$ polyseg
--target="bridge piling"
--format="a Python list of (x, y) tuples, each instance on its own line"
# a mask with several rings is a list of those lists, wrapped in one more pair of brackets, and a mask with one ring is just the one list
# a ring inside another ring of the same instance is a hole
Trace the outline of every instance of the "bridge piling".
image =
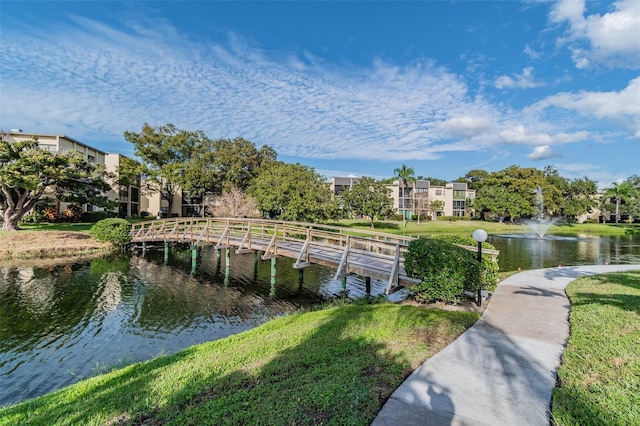
[(169, 252), (169, 243), (166, 239), (164, 242), (164, 265), (166, 265), (168, 264)]

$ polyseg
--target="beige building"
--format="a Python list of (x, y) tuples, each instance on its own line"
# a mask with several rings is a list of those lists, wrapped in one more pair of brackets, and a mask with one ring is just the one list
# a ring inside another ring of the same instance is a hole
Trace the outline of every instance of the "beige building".
[[(121, 160), (124, 156), (117, 154), (110, 154), (92, 147), (70, 137), (63, 135), (32, 133), (28, 133), (18, 129), (13, 129), (4, 135), (5, 139), (9, 141), (17, 142), (29, 140), (37, 138), (39, 148), (51, 152), (63, 152), (76, 151), (82, 154), (88, 162), (96, 164), (104, 165), (107, 172), (116, 173)], [(112, 181), (107, 180), (113, 189), (106, 194), (109, 200), (118, 202), (118, 207), (112, 212), (122, 217), (140, 215), (141, 196), (139, 186), (131, 186), (127, 188), (120, 188)], [(103, 210), (90, 204), (85, 204), (83, 207), (84, 211), (89, 211)], [(66, 207), (66, 203), (62, 203), (60, 207), (62, 211)]]
[[(449, 183), (445, 186), (431, 186), (429, 180), (420, 180), (400, 186), (400, 181), (396, 180), (392, 184), (386, 185), (391, 191), (391, 196), (394, 210), (409, 220), (414, 214), (426, 217), (432, 214), (430, 207), (431, 201), (440, 201), (443, 208), (435, 212), (436, 216), (469, 216), (469, 200), (475, 198), (475, 191), (468, 188), (467, 183), (455, 182)], [(360, 179), (352, 177), (334, 177), (329, 180), (328, 184), (335, 195), (339, 194), (343, 191), (347, 190)]]

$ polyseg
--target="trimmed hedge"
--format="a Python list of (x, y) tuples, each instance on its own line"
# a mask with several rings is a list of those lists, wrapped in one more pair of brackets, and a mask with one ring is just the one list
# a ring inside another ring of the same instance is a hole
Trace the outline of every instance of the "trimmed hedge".
[(447, 237), (442, 237), (438, 239), (429, 239), (421, 238), (410, 242), (408, 250), (405, 256), (405, 268), (410, 277), (421, 279), (420, 283), (411, 288), (416, 299), (421, 302), (442, 301), (449, 303), (457, 303), (461, 300), (464, 290), (476, 291), (478, 288), (491, 289), (496, 286), (498, 274), (498, 265), (488, 257), (483, 256), (482, 268), (474, 253), (454, 244), (467, 244), (467, 242), (459, 242), (453, 243), (443, 240)]
[(91, 227), (90, 232), (92, 236), (100, 241), (113, 243), (113, 245), (122, 249), (129, 245), (131, 241), (130, 231), (131, 227), (130, 223), (124, 219), (116, 218), (111, 218), (102, 220), (96, 223)]

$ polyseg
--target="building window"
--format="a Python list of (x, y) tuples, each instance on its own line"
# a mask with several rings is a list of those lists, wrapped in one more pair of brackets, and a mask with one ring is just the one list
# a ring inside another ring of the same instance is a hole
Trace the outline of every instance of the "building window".
[(453, 198), (456, 199), (465, 199), (465, 197), (466, 191), (462, 190), (454, 190), (453, 193)]
[(131, 187), (131, 202), (136, 203), (140, 202), (139, 201), (139, 188), (133, 187)]
[(435, 191), (436, 195), (437, 196), (441, 196), (443, 195), (443, 191), (441, 190), (437, 190)]
[(89, 155), (87, 157), (88, 162), (91, 163), (95, 163), (95, 156)]

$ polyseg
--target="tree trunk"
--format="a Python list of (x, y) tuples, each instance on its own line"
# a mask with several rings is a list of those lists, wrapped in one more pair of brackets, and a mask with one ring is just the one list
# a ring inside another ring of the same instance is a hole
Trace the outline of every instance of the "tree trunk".
[(18, 224), (22, 216), (14, 214), (10, 214), (10, 210), (6, 209), (4, 212), (2, 226), (2, 231), (15, 231), (19, 230)]

